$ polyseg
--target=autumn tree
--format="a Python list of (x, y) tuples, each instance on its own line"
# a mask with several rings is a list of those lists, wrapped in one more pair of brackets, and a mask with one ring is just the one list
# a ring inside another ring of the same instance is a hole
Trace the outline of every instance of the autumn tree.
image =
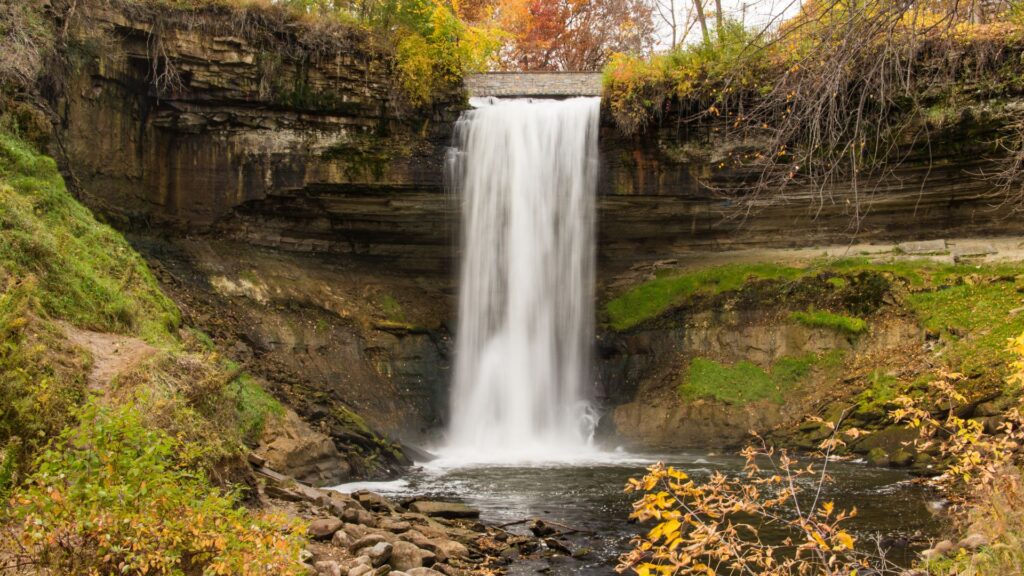
[(508, 70), (555, 70), (598, 71), (615, 52), (644, 53), (652, 50), (655, 30), (653, 5), (647, 0), (477, 0), (459, 4), (460, 15), (467, 20), (479, 22), (487, 20), (506, 34), (506, 43), (499, 56), (499, 67)]

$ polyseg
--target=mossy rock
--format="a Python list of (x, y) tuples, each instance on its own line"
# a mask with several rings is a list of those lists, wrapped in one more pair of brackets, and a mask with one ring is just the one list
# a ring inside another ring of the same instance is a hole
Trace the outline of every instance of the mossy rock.
[(899, 450), (904, 448), (904, 444), (912, 441), (918, 437), (918, 432), (914, 430), (897, 426), (892, 426), (874, 432), (864, 436), (851, 446), (851, 451), (861, 454), (868, 454), (872, 449), (879, 448), (883, 449), (887, 454), (892, 454)]
[(889, 454), (882, 448), (876, 448), (871, 449), (866, 456), (868, 463), (874, 466), (889, 466), (890, 462)]
[(914, 452), (904, 449), (899, 449), (890, 458), (890, 464), (895, 467), (902, 468), (908, 467), (913, 463), (915, 456)]

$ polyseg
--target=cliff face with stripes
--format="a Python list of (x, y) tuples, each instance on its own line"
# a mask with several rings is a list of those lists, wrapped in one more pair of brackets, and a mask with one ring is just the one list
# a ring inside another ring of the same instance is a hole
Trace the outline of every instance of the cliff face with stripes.
[[(131, 234), (189, 315), (258, 368), (309, 419), (327, 423), (350, 420), (349, 407), (366, 416), (370, 427), (414, 439), (443, 424), (449, 376), (451, 324), (454, 308), (458, 205), (444, 189), (445, 154), (466, 93), (438, 94), (432, 107), (415, 111), (401, 105), (393, 56), (358, 31), (336, 38), (328, 50), (311, 44), (293, 29), (260, 36), (225, 12), (207, 14), (204, 20), (164, 19), (93, 7), (85, 11), (70, 30), (66, 84), (51, 97), (60, 117), (58, 155), (86, 203)], [(647, 264), (725, 249), (812, 246), (820, 244), (1020, 233), (1024, 225), (993, 210), (992, 183), (979, 176), (1000, 118), (981, 103), (966, 110), (944, 140), (899, 152), (905, 160), (883, 180), (790, 190), (788, 201), (747, 208), (714, 192), (717, 184), (751, 176), (718, 167), (728, 143), (716, 143), (713, 133), (689, 133), (671, 114), (639, 136), (626, 138), (607, 119), (602, 123), (599, 213), (599, 285), (606, 288), (627, 281)], [(611, 369), (602, 384), (612, 402), (624, 402), (619, 374)], [(593, 88), (594, 77), (573, 79)], [(1020, 103), (1008, 103), (1002, 111), (1020, 110)]]

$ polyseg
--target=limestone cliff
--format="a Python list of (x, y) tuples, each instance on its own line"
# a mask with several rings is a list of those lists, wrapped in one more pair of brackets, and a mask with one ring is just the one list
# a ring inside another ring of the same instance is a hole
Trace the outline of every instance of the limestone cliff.
[[(445, 421), (458, 206), (444, 191), (445, 153), (456, 118), (465, 105), (463, 93), (441, 94), (431, 109), (415, 110), (402, 101), (391, 52), (369, 33), (339, 26), (324, 30), (260, 13), (223, 8), (146, 10), (133, 2), (85, 2), (66, 23), (63, 79), (46, 90), (59, 117), (57, 154), (84, 201), (131, 234), (188, 316), (250, 365), (306, 420), (328, 432), (342, 452), (351, 449), (398, 461), (373, 439), (372, 429), (417, 442)], [(989, 182), (976, 174), (984, 165), (993, 116), (983, 105), (965, 112), (940, 143), (901, 152), (907, 160), (883, 181), (861, 184), (874, 192), (857, 226), (851, 226), (852, 187), (839, 183), (820, 198), (817, 189), (739, 216), (734, 202), (713, 193), (714, 183), (746, 176), (718, 168), (724, 146), (710, 134), (690, 134), (671, 116), (641, 137), (625, 138), (607, 120), (602, 127), (599, 214), (599, 283), (606, 288), (626, 281), (632, 266), (719, 249), (814, 245), (821, 242), (932, 237), (1021, 232), (1021, 223), (992, 213)], [(612, 346), (650, 348), (643, 373), (629, 375), (614, 367), (606, 370), (605, 397), (612, 404), (630, 402), (639, 380), (679, 367), (677, 354), (661, 353), (634, 340)]]

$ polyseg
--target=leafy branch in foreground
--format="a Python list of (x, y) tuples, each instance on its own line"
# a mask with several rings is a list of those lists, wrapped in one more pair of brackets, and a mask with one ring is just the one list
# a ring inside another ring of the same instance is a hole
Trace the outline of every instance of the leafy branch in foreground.
[[(739, 574), (768, 576), (815, 575), (849, 575), (870, 567), (878, 574), (897, 573), (899, 569), (881, 556), (856, 549), (856, 538), (841, 526), (858, 512), (838, 510), (833, 502), (821, 500), (821, 488), (828, 479), (825, 467), (815, 471), (813, 464), (802, 467), (785, 451), (777, 452), (761, 441), (759, 447), (750, 446), (743, 451), (746, 462), (743, 477), (729, 477), (717, 471), (707, 482), (697, 482), (682, 471), (659, 463), (649, 468), (646, 477), (629, 480), (626, 491), (644, 494), (635, 504), (631, 518), (642, 522), (655, 521), (654, 527), (634, 540), (632, 550), (621, 557), (617, 569), (620, 573), (630, 570), (641, 576), (657, 575), (712, 576), (716, 574)], [(766, 528), (785, 531), (790, 535), (778, 544), (761, 535)], [(823, 444), (828, 452), (842, 441), (834, 435)], [(805, 479), (812, 479), (813, 491), (804, 491)]]

